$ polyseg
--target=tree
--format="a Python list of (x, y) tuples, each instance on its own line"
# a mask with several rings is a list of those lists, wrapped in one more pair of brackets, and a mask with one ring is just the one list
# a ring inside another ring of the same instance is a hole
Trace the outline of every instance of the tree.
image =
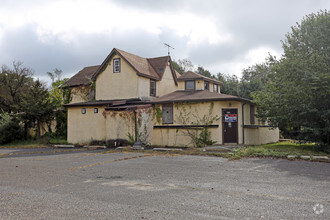
[(196, 73), (197, 71), (197, 73), (207, 77), (211, 78), (215, 77), (207, 70), (203, 68), (205, 67), (199, 66), (198, 67)]
[(22, 100), (23, 94), (32, 86), (33, 82), (33, 77), (32, 79), (33, 72), (30, 68), (24, 67), (22, 62), (17, 62), (13, 61), (13, 68), (10, 68), (5, 65), (1, 66), (0, 77), (0, 109), (7, 112), (13, 112), (18, 113), (21, 109), (20, 104)]
[(181, 74), (182, 74), (187, 71), (192, 71), (194, 67), (192, 63), (189, 59), (185, 58), (187, 59), (180, 59), (176, 62), (177, 61), (173, 61), (173, 65), (175, 70), (179, 72)]
[(50, 72), (47, 72), (47, 75), (51, 78), (52, 82), (53, 83), (57, 81), (61, 81), (62, 79), (62, 77), (63, 71), (56, 68), (54, 69), (54, 73)]
[(34, 84), (32, 88), (30, 88), (28, 92), (24, 95), (24, 99), (22, 101), (22, 106), (24, 110), (24, 115), (23, 113), (22, 118), (25, 122), (30, 121), (37, 121), (37, 138), (40, 139), (40, 126), (41, 122), (49, 122), (54, 119), (54, 115), (55, 103), (51, 98), (47, 89), (46, 90), (46, 86), (42, 84), (38, 79)]
[(321, 11), (316, 14), (311, 14), (304, 17), (301, 23), (291, 28), (291, 32), (286, 35), (285, 41), (282, 41), (284, 52), (283, 57), (272, 68), (272, 72), (269, 76), (270, 80), (260, 92), (256, 92), (254, 96), (255, 101), (258, 105), (258, 114), (262, 119), (268, 119), (271, 126), (277, 126), (289, 137), (304, 141), (311, 141), (319, 143), (324, 149), (330, 151), (330, 63), (330, 17), (328, 11)]
[(247, 68), (243, 70), (241, 80), (240, 78), (239, 86), (239, 90), (238, 95), (243, 98), (249, 99), (253, 99), (252, 94), (255, 92), (260, 91), (269, 80), (270, 80), (269, 75), (270, 74), (275, 63), (277, 62), (276, 57), (272, 56), (269, 53), (269, 57), (267, 57), (265, 62), (260, 64), (256, 64)]
[(236, 75), (232, 75), (219, 73), (217, 75), (217, 80), (221, 82), (220, 91), (222, 93), (237, 96), (239, 95), (239, 88), (240, 84), (239, 80)]

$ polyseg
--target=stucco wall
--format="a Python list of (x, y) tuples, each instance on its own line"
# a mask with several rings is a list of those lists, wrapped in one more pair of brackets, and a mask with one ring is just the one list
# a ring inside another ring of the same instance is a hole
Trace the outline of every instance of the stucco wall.
[(170, 67), (170, 66), (167, 65), (165, 70), (164, 73), (162, 80), (156, 82), (156, 96), (162, 96), (172, 92), (178, 89), (178, 87), (175, 83)]
[(99, 75), (96, 80), (96, 100), (104, 100), (119, 99), (123, 99), (136, 98), (140, 96), (139, 94), (138, 77), (135, 71), (121, 58), (121, 70), (118, 74), (113, 72), (113, 59), (121, 57), (115, 54), (108, 64), (105, 70), (101, 73)]
[[(169, 125), (190, 125), (197, 122), (198, 118), (202, 119), (204, 115), (208, 116), (210, 108), (210, 102), (203, 102), (205, 103), (200, 103), (180, 105), (173, 105), (173, 115), (174, 123)], [(185, 129), (179, 128), (180, 129), (166, 128), (157, 128), (153, 130), (153, 138), (152, 142), (154, 145), (173, 146), (178, 146), (183, 145), (188, 146), (192, 146), (191, 139), (186, 134)], [(223, 141), (222, 136), (222, 121), (221, 117), (222, 113), (222, 109), (238, 109), (238, 139), (239, 143), (242, 143), (242, 133), (240, 117), (241, 113), (241, 103), (237, 102), (213, 102), (213, 109), (211, 117), (218, 116), (220, 119), (212, 124), (219, 126), (216, 128), (208, 128), (211, 133), (212, 140), (218, 142), (215, 144), (222, 144)], [(154, 124), (163, 125), (162, 123), (158, 124), (155, 120)], [(185, 118), (185, 122), (182, 121), (182, 118)], [(156, 106), (161, 108), (161, 105)], [(183, 117), (179, 115), (185, 115)]]
[(248, 145), (257, 145), (269, 143), (278, 142), (279, 140), (279, 129), (277, 128), (273, 129), (268, 127), (260, 127), (256, 128), (245, 128), (245, 144)]
[[(82, 107), (69, 107), (68, 110), (68, 142), (76, 144), (81, 143), (88, 143), (92, 140), (106, 140), (105, 129), (105, 120), (102, 114), (104, 107), (86, 107), (86, 114), (82, 114), (81, 111)], [(98, 108), (98, 113), (94, 113), (94, 108)]]
[[(109, 140), (120, 139), (124, 139), (128, 140), (128, 134), (135, 136), (134, 120), (134, 116), (133, 113), (125, 112), (118, 111), (116, 112), (111, 111), (110, 113), (108, 110), (106, 117), (106, 139)], [(127, 115), (125, 116), (119, 116), (123, 114)]]

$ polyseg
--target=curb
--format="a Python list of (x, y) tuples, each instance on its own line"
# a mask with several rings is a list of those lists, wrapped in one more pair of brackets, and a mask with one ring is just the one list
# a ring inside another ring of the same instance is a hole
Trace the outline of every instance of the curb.
[(326, 156), (317, 156), (301, 155), (302, 156), (294, 155), (288, 155), (287, 158), (290, 159), (298, 159), (309, 160), (323, 162), (330, 162), (330, 158)]

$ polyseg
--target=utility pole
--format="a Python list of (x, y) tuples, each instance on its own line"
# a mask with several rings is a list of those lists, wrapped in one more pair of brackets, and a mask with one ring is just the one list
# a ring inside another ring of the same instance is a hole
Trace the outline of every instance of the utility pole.
[(166, 43), (163, 44), (167, 47), (168, 47), (168, 56), (170, 56), (170, 48), (172, 49), (176, 49), (174, 48), (168, 44)]

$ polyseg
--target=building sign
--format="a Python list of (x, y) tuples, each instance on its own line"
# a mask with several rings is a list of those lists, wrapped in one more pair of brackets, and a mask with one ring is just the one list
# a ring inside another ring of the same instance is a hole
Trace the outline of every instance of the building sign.
[(225, 114), (225, 122), (237, 122), (237, 114)]

